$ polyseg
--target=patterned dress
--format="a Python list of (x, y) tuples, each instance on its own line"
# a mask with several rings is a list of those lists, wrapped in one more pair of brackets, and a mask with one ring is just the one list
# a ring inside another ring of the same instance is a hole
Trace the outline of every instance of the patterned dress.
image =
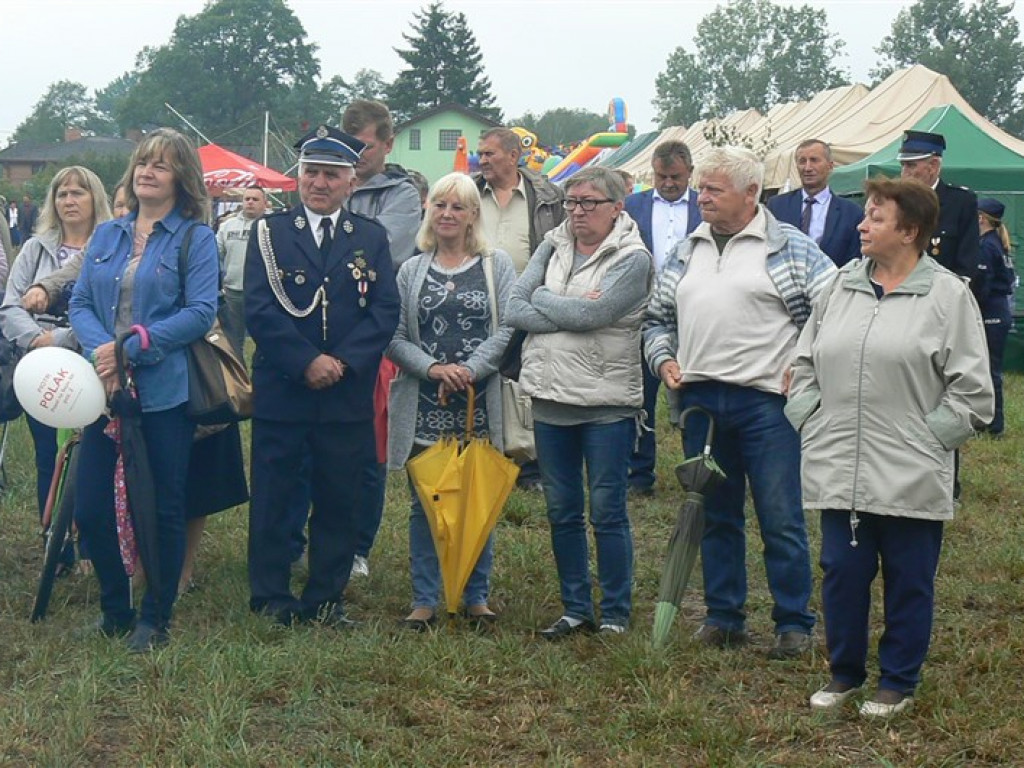
[[(442, 364), (463, 364), (491, 333), (491, 312), (486, 280), (481, 259), (475, 256), (456, 270), (447, 270), (434, 263), (430, 266), (418, 298), (417, 313), (419, 324), (421, 349)], [(425, 379), (420, 385), (415, 441), (419, 445), (430, 445), (447, 435), (465, 435), (467, 398), (464, 392), (449, 396), (446, 406), (440, 403), (438, 397), (439, 382)], [(473, 425), (476, 436), (487, 436), (487, 419), (485, 398), (486, 380), (474, 382), (477, 396)]]

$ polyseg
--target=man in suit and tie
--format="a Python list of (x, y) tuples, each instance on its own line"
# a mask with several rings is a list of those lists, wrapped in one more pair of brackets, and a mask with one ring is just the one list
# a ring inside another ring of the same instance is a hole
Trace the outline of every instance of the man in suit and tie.
[[(244, 272), (246, 323), (257, 348), (253, 360), (252, 484), (248, 560), (252, 610), (271, 615), (283, 624), (314, 621), (340, 630), (352, 625), (341, 605), (354, 560), (358, 520), (367, 504), (365, 476), (376, 464), (372, 395), (382, 354), (397, 327), (400, 306), (385, 228), (375, 221), (345, 209), (363, 142), (334, 128), (321, 126), (298, 142), (300, 206), (262, 219), (249, 242)], [(308, 580), (299, 599), (292, 594), (289, 501), (301, 483), (299, 468), (304, 455), (310, 455), (312, 512), (309, 523)]]
[[(695, 193), (689, 186), (693, 165), (691, 153), (686, 144), (680, 141), (666, 141), (656, 146), (652, 158), (654, 188), (627, 196), (624, 209), (637, 223), (642, 239), (653, 257), (656, 271), (660, 270), (676, 243), (685, 239), (701, 222)], [(644, 379), (644, 430), (630, 461), (629, 490), (632, 495), (651, 496), (654, 492), (656, 455), (655, 414), (660, 378), (643, 365)]]
[(791, 224), (810, 236), (838, 267), (860, 256), (860, 241), (857, 226), (863, 218), (862, 208), (851, 201), (833, 194), (827, 184), (834, 167), (831, 150), (828, 144), (818, 139), (808, 139), (799, 144), (796, 151), (796, 162), (801, 181), (801, 189), (775, 196), (767, 202), (767, 208), (780, 221)]

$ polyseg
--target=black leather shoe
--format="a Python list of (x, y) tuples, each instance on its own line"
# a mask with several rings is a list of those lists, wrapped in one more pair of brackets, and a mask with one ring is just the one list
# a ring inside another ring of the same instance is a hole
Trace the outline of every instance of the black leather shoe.
[(400, 623), (403, 628), (417, 632), (425, 632), (432, 628), (437, 623), (437, 618), (436, 614), (432, 614), (427, 618), (417, 618), (407, 617), (402, 619)]
[(140, 622), (132, 632), (127, 641), (128, 651), (134, 654), (146, 653), (166, 645), (169, 641), (169, 634), (164, 630), (160, 630), (149, 624)]
[(473, 629), (480, 630), (484, 630), (494, 628), (497, 624), (499, 618), (497, 614), (491, 611), (485, 606), (473, 606), (478, 609), (483, 608), (486, 612), (473, 613), (468, 608), (463, 610), (463, 617)]
[(589, 633), (593, 633), (596, 628), (594, 623), (589, 620), (585, 620), (580, 624), (573, 626), (563, 617), (546, 629), (540, 630), (538, 634), (544, 639), (550, 641), (559, 640), (574, 634)]

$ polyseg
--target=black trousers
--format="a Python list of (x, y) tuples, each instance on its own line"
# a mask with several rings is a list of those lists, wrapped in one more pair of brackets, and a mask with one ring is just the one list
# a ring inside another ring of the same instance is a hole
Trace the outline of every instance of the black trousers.
[[(321, 609), (340, 603), (349, 578), (356, 545), (358, 520), (366, 514), (365, 473), (376, 461), (372, 417), (360, 422), (312, 423), (293, 423), (256, 419), (252, 420), (251, 481), (248, 560), (252, 610), (274, 613), (295, 612), (305, 618), (314, 618)], [(309, 577), (299, 599), (290, 590), (291, 556), (290, 540), (291, 528), (290, 502), (302, 483), (301, 462), (307, 451), (312, 460), (311, 489), (312, 511), (309, 521)]]

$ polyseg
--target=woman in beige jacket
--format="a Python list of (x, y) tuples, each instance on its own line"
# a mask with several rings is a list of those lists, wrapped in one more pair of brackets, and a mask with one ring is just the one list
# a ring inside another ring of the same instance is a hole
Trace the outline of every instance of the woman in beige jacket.
[(953, 517), (953, 451), (993, 417), (993, 398), (982, 320), (965, 281), (922, 253), (937, 222), (938, 199), (932, 190), (914, 180), (873, 180), (866, 184), (867, 207), (860, 228), (863, 259), (847, 264), (819, 300), (799, 340), (786, 414), (801, 434), (804, 507), (822, 510), (822, 597), (832, 681), (809, 699), (812, 708), (836, 708), (865, 682), (871, 585), (882, 562), (885, 628), (879, 644), (880, 675), (876, 695), (859, 707), (863, 716), (887, 716), (909, 709), (929, 644), (934, 604), (934, 579), (942, 540), (943, 522)]

